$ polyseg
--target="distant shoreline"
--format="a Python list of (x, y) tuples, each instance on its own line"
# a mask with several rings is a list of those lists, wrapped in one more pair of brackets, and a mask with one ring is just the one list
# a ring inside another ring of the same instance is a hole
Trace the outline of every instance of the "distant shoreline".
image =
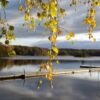
[[(13, 45), (12, 47), (13, 49), (16, 53), (16, 55), (21, 56), (48, 56), (48, 53), (49, 49), (47, 48), (33, 47), (24, 46), (16, 45), (17, 46)], [(61, 48), (60, 47), (58, 56), (67, 56), (82, 57), (87, 57), (96, 56), (100, 56), (100, 50), (98, 49), (67, 49)], [(8, 56), (9, 48), (6, 46), (0, 44), (0, 57), (7, 57)]]

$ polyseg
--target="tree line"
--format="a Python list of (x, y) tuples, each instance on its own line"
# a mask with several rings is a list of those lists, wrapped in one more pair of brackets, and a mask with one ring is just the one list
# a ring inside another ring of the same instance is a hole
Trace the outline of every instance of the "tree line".
[[(46, 48), (35, 47), (21, 46), (16, 45), (18, 46), (13, 45), (15, 46), (12, 46), (12, 47), (16, 53), (16, 55), (27, 56), (48, 56), (48, 53), (50, 50)], [(66, 49), (63, 48), (59, 49), (59, 54), (57, 55), (62, 56), (68, 56), (83, 57), (96, 56), (100, 56), (100, 50), (94, 49)], [(0, 57), (4, 57), (7, 56), (8, 58), (9, 54), (8, 55), (9, 52), (9, 47), (4, 45), (1, 43), (0, 44)]]

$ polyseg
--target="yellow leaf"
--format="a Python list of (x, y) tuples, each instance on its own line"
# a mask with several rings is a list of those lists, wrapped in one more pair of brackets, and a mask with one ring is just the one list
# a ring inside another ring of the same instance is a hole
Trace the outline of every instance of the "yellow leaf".
[(51, 22), (53, 25), (57, 25), (58, 22), (57, 22), (56, 18), (53, 18), (51, 21)]
[(53, 73), (51, 72), (53, 72), (53, 68), (51, 67), (49, 67), (49, 72)]
[(26, 13), (24, 17), (25, 21), (30, 21), (30, 13)]
[(89, 39), (93, 38), (93, 36), (90, 32), (88, 35)]
[(55, 55), (50, 55), (50, 59), (51, 61), (55, 59)]
[(33, 29), (34, 28), (34, 24), (31, 23), (29, 26), (30, 29)]
[(23, 11), (24, 9), (25, 8), (21, 5), (19, 8), (19, 11)]
[(89, 12), (90, 12), (90, 16), (91, 14), (92, 16), (96, 14), (96, 10), (92, 8), (91, 8)]
[(60, 7), (59, 13), (61, 18), (63, 18), (65, 11), (65, 9), (61, 8)]
[(67, 40), (70, 40), (71, 38), (69, 34), (67, 34), (66, 37)]
[(51, 55), (51, 51), (49, 51), (47, 53), (49, 57)]
[(39, 20), (41, 21), (43, 19), (43, 15), (42, 14), (38, 12), (37, 15)]
[(96, 28), (97, 24), (96, 26), (96, 22), (91, 22), (91, 26), (94, 28)]
[(26, 0), (26, 3), (28, 6), (31, 5), (32, 1), (31, 3), (31, 0)]
[(54, 34), (50, 37), (49, 36), (49, 40), (54, 44), (56, 43), (57, 36), (58, 35)]
[(74, 37), (75, 35), (75, 33), (73, 32), (71, 32), (69, 33), (70, 37)]
[(96, 2), (96, 5), (99, 6), (100, 6), (100, 1)]
[(57, 34), (60, 35), (62, 34), (62, 30), (61, 32), (60, 28), (57, 28)]
[(51, 26), (51, 29), (53, 33), (56, 33), (57, 32), (57, 28), (55, 26)]
[(53, 46), (52, 49), (57, 55), (59, 51), (57, 47), (55, 46)]
[(9, 34), (5, 37), (9, 40), (13, 40), (11, 39), (15, 40), (15, 38), (14, 34), (11, 33)]
[(46, 78), (51, 81), (52, 79), (53, 81), (53, 73), (48, 73), (50, 74), (46, 74)]
[(55, 8), (52, 10), (51, 11), (51, 15), (52, 17), (56, 17), (57, 16), (57, 12)]
[(44, 63), (43, 62), (40, 66), (40, 70), (47, 70), (47, 65)]
[(53, 74), (49, 74), (49, 77), (48, 78), (50, 81), (53, 80)]
[(50, 13), (52, 17), (56, 17), (57, 15), (57, 9), (56, 2), (54, 2), (52, 1), (50, 5)]
[(50, 25), (49, 26), (50, 22), (46, 21), (48, 22), (45, 22), (44, 26), (45, 24), (45, 28), (46, 26), (48, 28)]
[(88, 30), (89, 34), (90, 33), (94, 30), (93, 29), (91, 26)]

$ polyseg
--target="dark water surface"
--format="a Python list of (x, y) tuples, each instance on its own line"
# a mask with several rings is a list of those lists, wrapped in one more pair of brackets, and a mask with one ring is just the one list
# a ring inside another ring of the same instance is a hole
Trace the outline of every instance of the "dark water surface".
[[(44, 78), (36, 78), (21, 80), (2, 81), (0, 81), (0, 100), (100, 100), (100, 82), (99, 75), (100, 77), (100, 72), (94, 72), (90, 73), (86, 73), (73, 75), (66, 75), (58, 76), (54, 77), (54, 79), (51, 86), (51, 82)], [(40, 63), (46, 62), (48, 60), (44, 59), (23, 59), (17, 60), (19, 59), (4, 59), (6, 60), (0, 59), (0, 76), (7, 75), (15, 75), (18, 73), (24, 73), (25, 70), (26, 74), (28, 72), (34, 72), (38, 71)], [(84, 64), (94, 66), (100, 66), (100, 62), (99, 60), (95, 61), (91, 60), (93, 61), (73, 60), (66, 60), (61, 59), (60, 62), (60, 64), (56, 64), (56, 61), (53, 62), (54, 70), (61, 69), (79, 69), (80, 67), (80, 65)], [(38, 84), (41, 79), (43, 83), (38, 91)], [(53, 88), (51, 88), (52, 86), (53, 84)]]

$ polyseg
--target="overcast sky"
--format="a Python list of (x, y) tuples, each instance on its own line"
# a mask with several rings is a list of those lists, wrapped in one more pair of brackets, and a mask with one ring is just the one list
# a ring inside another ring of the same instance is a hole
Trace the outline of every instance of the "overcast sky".
[[(18, 10), (19, 4), (20, 3), (16, 2), (20, 0), (10, 0), (10, 1), (7, 7), (6, 11), (7, 15), (7, 19), (9, 23), (15, 26), (15, 36), (17, 37), (16, 41), (12, 44), (24, 44), (28, 45), (28, 44), (30, 45), (35, 44), (40, 42), (40, 41), (44, 43), (43, 41), (47, 41), (47, 37), (49, 33), (48, 30), (45, 29), (41, 26), (37, 26), (36, 24), (37, 28), (36, 26), (36, 32), (27, 32), (27, 28), (23, 28), (22, 25), (24, 22), (23, 18), (23, 14), (21, 14)], [(77, 11), (76, 12), (74, 8), (70, 8), (67, 3), (67, 1), (71, 1), (69, 0), (64, 0), (58, 4), (60, 5), (58, 6), (62, 6), (60, 7), (66, 8), (66, 15), (63, 20), (62, 18), (59, 23), (60, 23), (61, 27), (63, 27), (67, 30), (70, 31), (74, 31), (76, 33), (76, 37), (72, 40), (75, 41), (82, 41), (84, 42), (89, 41), (87, 37), (86, 33), (88, 29), (87, 25), (83, 25), (83, 20), (85, 17), (87, 13), (87, 7), (88, 9), (87, 5), (86, 7), (81, 6), (77, 7)], [(100, 39), (100, 32), (99, 34), (100, 28), (100, 9), (99, 7), (95, 9), (97, 9), (96, 20), (97, 18), (97, 27), (94, 31), (94, 36), (96, 36), (98, 42)], [(63, 30), (63, 34), (60, 38), (59, 36), (58, 42), (63, 41), (63, 42), (67, 44), (67, 41), (65, 41), (65, 36), (66, 32), (64, 31)], [(1, 9), (0, 7), (0, 12), (3, 13), (1, 10)], [(33, 16), (35, 13), (36, 12), (33, 12)], [(38, 23), (40, 22), (36, 21), (38, 25)], [(20, 37), (20, 41), (18, 40)], [(41, 38), (42, 36), (42, 40)]]

